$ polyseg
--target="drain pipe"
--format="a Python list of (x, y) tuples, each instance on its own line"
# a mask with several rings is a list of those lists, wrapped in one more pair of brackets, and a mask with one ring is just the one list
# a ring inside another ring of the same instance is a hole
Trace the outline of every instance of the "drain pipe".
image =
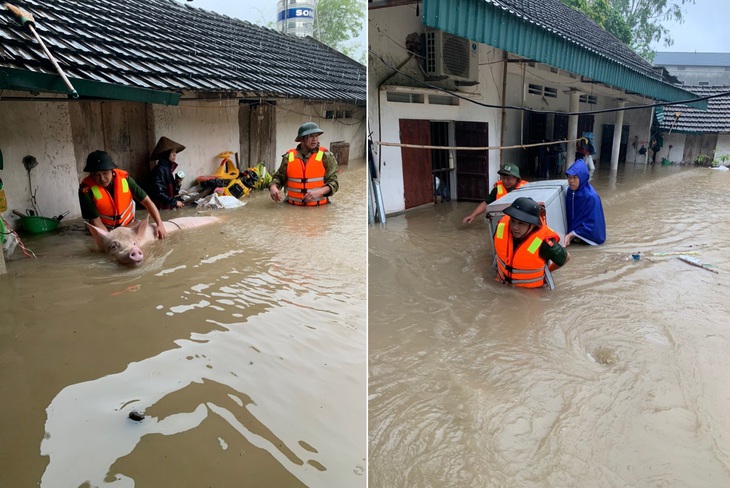
[(505, 146), (506, 118), (506, 92), (507, 82), (508, 60), (508, 55), (507, 51), (503, 51), (503, 68), (502, 91), (502, 108), (501, 117), (500, 140), (500, 166), (504, 158), (504, 149), (501, 149)]

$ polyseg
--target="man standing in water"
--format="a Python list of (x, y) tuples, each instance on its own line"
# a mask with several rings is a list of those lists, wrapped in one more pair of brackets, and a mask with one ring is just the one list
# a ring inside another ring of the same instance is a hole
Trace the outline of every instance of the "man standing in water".
[(521, 179), (518, 165), (510, 163), (503, 164), (498, 172), (500, 179), (495, 183), (493, 188), (484, 201), (479, 204), (472, 213), (464, 218), (462, 224), (471, 224), (475, 218), (485, 212), (489, 204), (502, 197), (513, 190), (526, 184), (528, 182)]
[(566, 249), (559, 244), (559, 235), (548, 227), (541, 215), (539, 205), (532, 199), (525, 196), (515, 199), (512, 205), (504, 210), (504, 215), (497, 225), (493, 238), (493, 245), (496, 257), (497, 281), (527, 288), (537, 288), (552, 283), (550, 272), (560, 268), (569, 261), (570, 256)]
[(317, 206), (329, 203), (329, 195), (333, 195), (339, 188), (337, 176), (337, 162), (333, 154), (319, 144), (319, 137), (323, 132), (314, 122), (308, 122), (300, 125), (295, 142), (299, 142), (296, 148), (288, 150), (283, 156), (280, 167), (273, 176), (269, 189), (271, 198), (276, 202), (281, 201), (282, 197), (280, 190), (283, 186), (286, 190), (287, 200), (290, 204), (304, 206)]
[(606, 239), (606, 228), (604, 214), (600, 197), (589, 182), (590, 174), (585, 162), (581, 158), (566, 170), (569, 188), (566, 195), (566, 201), (567, 231), (564, 242), (566, 247), (573, 242), (580, 242), (595, 246), (604, 243)]

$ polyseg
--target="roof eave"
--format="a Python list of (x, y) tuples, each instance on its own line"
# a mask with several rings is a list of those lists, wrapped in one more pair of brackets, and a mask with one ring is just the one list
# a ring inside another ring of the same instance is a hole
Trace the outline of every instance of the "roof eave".
[(423, 0), (423, 24), (438, 29), (570, 72), (585, 76), (596, 81), (657, 100), (672, 103), (683, 102), (687, 105), (703, 110), (707, 108), (707, 100), (688, 103), (685, 101), (698, 98), (695, 94), (640, 72), (633, 68), (610, 58), (605, 54), (583, 46), (522, 17), (515, 12), (502, 9), (487, 1), (461, 0)]
[[(120, 85), (76, 78), (68, 78), (80, 97), (97, 98), (131, 101), (176, 106), (181, 98), (179, 93)], [(69, 94), (68, 90), (60, 76), (51, 74), (6, 67), (0, 67), (0, 89), (47, 93), (54, 93)]]

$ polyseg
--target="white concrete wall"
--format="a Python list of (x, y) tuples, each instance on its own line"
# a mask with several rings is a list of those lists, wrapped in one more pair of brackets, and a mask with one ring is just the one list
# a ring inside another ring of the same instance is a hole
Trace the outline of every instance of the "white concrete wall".
[[(193, 184), (196, 176), (213, 174), (219, 167), (221, 159), (216, 157), (222, 151), (240, 152), (240, 145), (238, 123), (238, 115), (239, 105), (237, 100), (204, 101), (200, 100), (181, 100), (178, 106), (150, 105), (148, 127), (150, 131), (149, 146), (150, 153), (162, 135), (182, 144), (187, 148), (177, 156), (177, 164), (188, 176), (182, 185), (186, 188)], [(154, 166), (154, 162), (149, 163)]]
[(725, 155), (730, 156), (730, 134), (722, 134), (718, 136), (717, 147), (715, 153), (715, 159), (719, 160), (721, 165), (730, 165), (730, 160), (724, 161), (720, 158)]
[[(79, 217), (80, 213), (77, 194), (78, 186), (75, 155), (72, 141), (68, 108), (68, 102), (30, 101), (11, 101), (1, 100), (0, 105), (0, 148), (3, 154), (4, 166), (0, 172), (9, 210), (2, 213), (2, 217), (14, 228), (18, 228), (19, 220), (11, 210), (25, 211), (33, 208), (31, 204), (31, 192), (35, 193), (38, 208), (43, 216), (52, 217), (70, 210), (68, 218)], [(39, 163), (31, 172), (32, 188), (29, 183), (28, 174), (22, 162), (25, 155), (33, 155)]]
[[(657, 154), (656, 163), (660, 163), (664, 157), (675, 164), (682, 163), (694, 163), (694, 161), (683, 161), (683, 157), (686, 138), (686, 134), (674, 133), (662, 133), (663, 137), (663, 146)], [(670, 145), (673, 147), (670, 149)]]

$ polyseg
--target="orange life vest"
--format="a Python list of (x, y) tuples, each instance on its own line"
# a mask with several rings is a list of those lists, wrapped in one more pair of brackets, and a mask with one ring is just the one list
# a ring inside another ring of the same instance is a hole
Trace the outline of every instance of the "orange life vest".
[(329, 203), (329, 199), (326, 195), (315, 201), (304, 202), (304, 197), (308, 190), (325, 187), (324, 177), (326, 172), (323, 161), (324, 154), (327, 149), (320, 146), (316, 152), (311, 153), (306, 163), (298, 156), (296, 149), (289, 150), (286, 174), (286, 190), (289, 203), (296, 205), (313, 206), (323, 205)]
[(129, 225), (134, 219), (134, 208), (132, 195), (127, 178), (129, 173), (120, 169), (113, 169), (114, 196), (110, 195), (106, 188), (99, 186), (90, 175), (82, 181), (81, 186), (85, 186), (91, 189), (94, 202), (100, 218), (106, 227), (112, 229), (118, 227)]
[(527, 181), (520, 179), (518, 181), (513, 189), (508, 191), (501, 180), (499, 180), (493, 185), (497, 189), (496, 200), (504, 196), (511, 191), (527, 184)]
[(512, 235), (510, 231), (510, 217), (506, 215), (498, 222), (494, 237), (494, 248), (496, 255), (497, 272), (498, 276), (496, 280), (527, 288), (538, 288), (545, 284), (547, 262), (539, 256), (539, 251), (541, 244), (551, 237), (555, 242), (559, 242), (559, 235), (546, 225), (539, 227), (526, 237), (515, 250)]

